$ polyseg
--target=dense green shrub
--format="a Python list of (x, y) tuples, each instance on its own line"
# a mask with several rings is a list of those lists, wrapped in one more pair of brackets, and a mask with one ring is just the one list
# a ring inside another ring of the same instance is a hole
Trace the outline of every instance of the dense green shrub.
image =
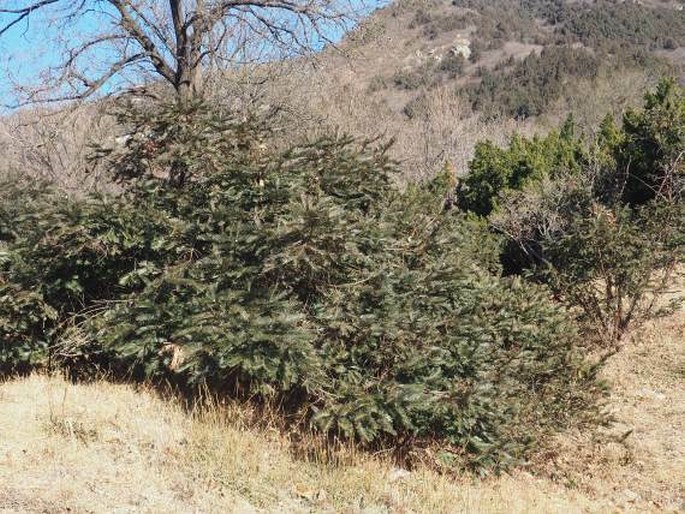
[(476, 144), (474, 159), (469, 163), (469, 173), (460, 183), (457, 193), (459, 206), (464, 210), (483, 216), (490, 214), (497, 207), (498, 198), (508, 190), (520, 190), (532, 182), (538, 182), (545, 178), (552, 177), (559, 173), (573, 173), (578, 171), (586, 159), (582, 141), (575, 137), (572, 117), (560, 131), (553, 131), (544, 138), (536, 137), (529, 139), (518, 136), (513, 137), (508, 148), (501, 148), (488, 141)]
[(41, 293), (26, 285), (13, 282), (15, 268), (28, 265), (14, 253), (14, 247), (34, 222), (33, 214), (48, 209), (52, 204), (52, 194), (47, 184), (23, 178), (18, 174), (0, 178), (0, 374), (23, 373), (46, 362), (48, 357), (48, 347), (51, 341), (52, 328), (58, 319), (58, 314), (44, 299)]
[(509, 190), (521, 190), (531, 183), (537, 183), (546, 178), (565, 180), (583, 171), (593, 195), (606, 204), (621, 202), (636, 206), (655, 200), (674, 202), (682, 198), (685, 181), (685, 166), (683, 156), (685, 145), (685, 92), (673, 79), (663, 79), (652, 93), (647, 93), (642, 110), (630, 110), (624, 115), (622, 125), (618, 127), (611, 117), (607, 117), (598, 128), (596, 137), (589, 143), (576, 136), (572, 115), (558, 131), (552, 131), (545, 137), (524, 138), (515, 135), (507, 148), (501, 148), (488, 141), (478, 143), (469, 174), (460, 184), (460, 204), (463, 210), (487, 216), (497, 205), (498, 197)]
[[(7, 242), (0, 263), (0, 318), (4, 349), (16, 356), (16, 367), (8, 357), (3, 366), (8, 370), (25, 370), (21, 355), (30, 355), (30, 362), (36, 366), (46, 365), (50, 354), (46, 351), (54, 344), (67, 320), (77, 323), (85, 318), (89, 310), (102, 307), (101, 303), (118, 298), (132, 289), (123, 280), (133, 269), (148, 269), (147, 263), (162, 264), (166, 259), (177, 260), (180, 255), (167, 255), (160, 229), (167, 221), (154, 218), (160, 214), (136, 205), (102, 197), (94, 197), (83, 200), (64, 198), (54, 192), (45, 194), (42, 203), (24, 204), (7, 200), (17, 215), (12, 222), (15, 228), (11, 241)], [(158, 236), (153, 244), (153, 234)]]
[(613, 148), (619, 168), (626, 170), (624, 200), (631, 204), (641, 204), (655, 199), (659, 200), (674, 201), (682, 197), (685, 183), (685, 89), (673, 80), (665, 80), (660, 83), (654, 92), (646, 94), (644, 110), (640, 111), (632, 110), (626, 113), (623, 119), (623, 133)]
[(568, 123), (559, 135), (555, 132), (545, 139), (522, 140), (516, 137), (508, 149), (501, 149), (487, 143), (479, 146), (468, 176), (460, 186), (458, 206), (490, 218), (491, 226), (507, 237), (501, 261), (509, 273), (527, 273), (550, 286), (559, 298), (578, 310), (582, 322), (598, 341), (614, 345), (622, 340), (629, 328), (648, 319), (659, 311), (658, 296), (668, 288), (683, 259), (685, 226), (684, 175), (682, 157), (685, 144), (685, 100), (682, 88), (670, 80), (663, 80), (654, 93), (647, 94), (643, 110), (627, 112), (621, 128), (609, 117), (600, 126), (595, 139), (589, 145), (573, 137)]
[[(111, 169), (114, 180), (123, 183), (146, 178), (158, 179), (163, 178), (179, 187), (198, 176), (205, 176), (220, 169), (227, 160), (233, 162), (246, 162), (258, 158), (264, 147), (264, 141), (269, 132), (264, 122), (255, 118), (238, 118), (219, 108), (212, 109), (204, 103), (195, 103), (188, 106), (166, 105), (161, 108), (152, 107), (145, 109), (135, 107), (130, 104), (117, 104), (114, 113), (120, 126), (126, 130), (121, 137), (124, 141), (123, 145), (111, 146), (96, 146), (93, 158), (103, 162)], [(201, 154), (202, 160), (196, 159)]]
[(30, 311), (41, 325), (41, 315), (49, 314), (49, 331), (13, 329), (19, 337), (5, 344), (3, 356), (29, 368), (31, 355), (13, 351), (30, 343), (81, 375), (95, 364), (132, 377), (169, 380), (180, 385), (206, 384), (227, 394), (275, 400), (293, 420), (305, 420), (327, 434), (380, 445), (423, 440), (440, 446), (444, 460), (476, 467), (501, 467), (522, 459), (535, 441), (591, 405), (595, 389), (592, 373), (576, 355), (574, 330), (565, 312), (553, 303), (544, 288), (500, 277), (497, 242), (482, 223), (443, 207), (448, 179), (399, 190), (394, 184), (395, 167), (386, 157), (385, 148), (341, 138), (327, 138), (276, 155), (230, 154), (223, 161), (193, 144), (182, 160), (194, 171), (184, 180), (133, 172), (123, 195), (57, 202), (31, 214), (36, 218), (10, 244), (3, 277), (16, 292), (34, 291), (41, 296), (13, 309), (13, 321)]

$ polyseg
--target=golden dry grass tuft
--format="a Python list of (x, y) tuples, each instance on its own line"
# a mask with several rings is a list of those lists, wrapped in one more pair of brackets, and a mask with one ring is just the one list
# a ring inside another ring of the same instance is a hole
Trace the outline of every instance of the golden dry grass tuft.
[(610, 401), (617, 422), (605, 431), (563, 434), (554, 442), (555, 451), (540, 458), (535, 467), (539, 477), (524, 473), (481, 480), (465, 477), (446, 477), (424, 468), (407, 473), (383, 458), (360, 454), (349, 449), (336, 464), (322, 457), (296, 457), (285, 434), (263, 422), (256, 428), (246, 407), (209, 405), (190, 413), (173, 400), (163, 399), (152, 390), (102, 382), (74, 385), (58, 377), (34, 376), (0, 384), (0, 512), (122, 512), (291, 512), (398, 513), (507, 512), (536, 513), (681, 511), (685, 506), (685, 393), (682, 388), (685, 376), (685, 320), (680, 313), (646, 327), (606, 366), (605, 377), (614, 388)]
[(191, 415), (172, 401), (160, 399), (153, 391), (102, 382), (76, 386), (56, 377), (34, 376), (0, 385), (0, 512), (368, 512), (583, 512), (591, 503), (578, 493), (566, 493), (557, 485), (528, 476), (507, 477), (480, 482), (450, 478), (423, 469), (410, 473), (395, 468), (383, 459), (351, 454), (345, 459), (354, 465), (329, 464), (317, 459), (302, 460), (294, 457), (280, 432), (250, 428), (235, 408), (210, 408)]
[(601, 498), (620, 508), (637, 512), (665, 511), (670, 512), (685, 512), (685, 314), (681, 311), (669, 317), (650, 323), (632, 337), (622, 350), (609, 361), (602, 374), (611, 387), (609, 406), (615, 422), (605, 429), (590, 433), (565, 433), (555, 442), (556, 449), (544, 466), (549, 476), (571, 488), (582, 492), (595, 499)]

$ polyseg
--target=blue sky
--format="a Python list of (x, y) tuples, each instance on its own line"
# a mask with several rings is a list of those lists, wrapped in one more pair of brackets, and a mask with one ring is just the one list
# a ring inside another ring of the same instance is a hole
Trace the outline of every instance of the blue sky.
[[(0, 103), (7, 103), (11, 96), (11, 89), (12, 85), (8, 82), (12, 79), (28, 80), (41, 67), (50, 63), (50, 53), (45, 47), (37, 32), (31, 30), (31, 26), (25, 23), (21, 23), (2, 36), (0, 40), (0, 71), (2, 79), (0, 83)], [(7, 18), (0, 15), (0, 23), (4, 23)], [(10, 71), (13, 77), (7, 76)], [(32, 51), (32, 48), (39, 51)]]
[[(2, 79), (0, 83), (0, 105), (4, 106), (15, 102), (17, 98), (14, 92), (15, 83), (22, 84), (39, 84), (42, 71), (59, 63), (62, 53), (60, 47), (54, 43), (61, 38), (70, 38), (72, 34), (84, 35), (96, 30), (100, 24), (94, 16), (86, 16), (68, 23), (63, 22), (56, 24), (40, 11), (36, 12), (13, 27), (0, 38), (0, 72)], [(3, 7), (11, 8), (13, 4), (17, 6), (27, 5), (25, 1), (10, 0), (3, 3)], [(11, 17), (0, 15), (0, 22), (3, 26)]]
[[(88, 34), (102, 30), (104, 24), (108, 23), (108, 18), (101, 13), (92, 13), (87, 16), (73, 20), (69, 25), (54, 23), (38, 10), (31, 17), (15, 26), (0, 38), (0, 107), (16, 103), (17, 99), (14, 88), (15, 84), (41, 84), (41, 72), (52, 66), (57, 65), (63, 55), (60, 46), (55, 44), (55, 40), (64, 39), (68, 42), (83, 40)], [(3, 7), (10, 8), (26, 5), (25, 0), (0, 0)], [(373, 0), (365, 10), (371, 11), (386, 2), (383, 0)], [(343, 33), (339, 31), (333, 31), (329, 37), (339, 39)], [(0, 15), (0, 23), (9, 21), (7, 15)], [(102, 52), (96, 60), (106, 60), (107, 54)], [(99, 7), (107, 3), (98, 2)], [(363, 0), (350, 0), (355, 3)]]

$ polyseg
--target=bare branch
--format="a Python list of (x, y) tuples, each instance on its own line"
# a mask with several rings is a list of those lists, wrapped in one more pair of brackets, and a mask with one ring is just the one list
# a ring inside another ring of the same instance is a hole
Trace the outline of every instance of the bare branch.
[(33, 12), (38, 10), (51, 4), (54, 4), (62, 0), (43, 0), (18, 9), (4, 9), (0, 8), (0, 14), (13, 14), (17, 15), (14, 19), (4, 26), (0, 27), (0, 36), (4, 35), (8, 31), (23, 20), (28, 18)]
[[(0, 23), (0, 37), (41, 9), (44, 13), (38, 20), (50, 26), (45, 20), (74, 23), (76, 28), (62, 42), (59, 34), (54, 36), (54, 43), (62, 43), (63, 59), (59, 65), (45, 69), (41, 87), (33, 90), (28, 96), (28, 103), (89, 97), (117, 76), (128, 77), (134, 88), (143, 82), (144, 74), (152, 73), (171, 85), (181, 100), (203, 94), (203, 68), (222, 63), (258, 62), (278, 51), (302, 53), (318, 46), (321, 42), (332, 43), (330, 34), (325, 27), (331, 24), (341, 27), (352, 16), (336, 8), (332, 0), (167, 0), (33, 0), (22, 7), (0, 8), (4, 25)], [(79, 19), (93, 16), (99, 18), (101, 31), (79, 33)], [(113, 89), (124, 90), (119, 81)]]
[(145, 33), (135, 20), (127, 9), (129, 2), (126, 0), (109, 0), (110, 3), (117, 9), (121, 16), (122, 27), (136, 40), (145, 51), (151, 62), (159, 74), (170, 82), (174, 82), (175, 75), (173, 69), (163, 58), (159, 53), (154, 43)]

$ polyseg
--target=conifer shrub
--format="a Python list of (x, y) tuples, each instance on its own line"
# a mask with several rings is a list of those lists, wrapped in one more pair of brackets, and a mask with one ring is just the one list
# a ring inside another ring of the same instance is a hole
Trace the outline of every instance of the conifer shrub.
[(5, 360), (5, 370), (28, 370), (26, 363), (39, 367), (45, 366), (53, 355), (50, 351), (67, 323), (79, 323), (86, 318), (91, 310), (104, 308), (105, 303), (131, 291), (131, 283), (126, 281), (127, 274), (136, 269), (140, 275), (150, 266), (160, 265), (167, 259), (178, 259), (176, 246), (172, 256), (168, 255), (162, 237), (153, 238), (161, 234), (158, 213), (112, 198), (96, 196), (81, 200), (66, 198), (53, 191), (37, 192), (42, 201), (36, 202), (11, 199), (4, 203), (14, 211), (11, 235), (6, 238), (0, 264), (0, 326), (3, 333), (3, 349), (16, 356)]
[(654, 200), (667, 203), (682, 202), (685, 191), (685, 88), (673, 79), (661, 80), (654, 91), (646, 94), (643, 110), (630, 110), (623, 117), (622, 132), (615, 136), (609, 149), (613, 154), (618, 167), (625, 170), (625, 186), (623, 190), (623, 200), (632, 205), (641, 205)]
[(593, 336), (587, 339), (615, 349), (631, 328), (664, 311), (658, 297), (667, 290), (675, 279), (684, 255), (685, 211), (683, 153), (685, 146), (685, 105), (682, 87), (667, 79), (646, 96), (644, 109), (627, 112), (620, 127), (611, 118), (605, 118), (592, 141), (586, 142), (574, 136), (571, 122), (544, 139), (514, 139), (508, 148), (502, 149), (488, 143), (479, 145), (469, 175), (460, 186), (458, 204), (465, 210), (489, 217), (490, 226), (507, 238), (501, 258), (507, 272), (525, 274), (551, 287), (557, 297), (575, 309), (584, 329)]
[(12, 373), (25, 373), (46, 359), (49, 338), (46, 334), (46, 329), (57, 317), (56, 311), (44, 302), (41, 294), (12, 281), (9, 275), (11, 270), (20, 263), (14, 256), (13, 247), (17, 240), (31, 223), (31, 213), (40, 211), (49, 205), (47, 185), (24, 179), (19, 175), (11, 174), (0, 179), (0, 375)]
[(486, 216), (496, 209), (500, 199), (507, 191), (524, 189), (528, 184), (538, 183), (546, 178), (553, 178), (558, 174), (573, 174), (578, 172), (586, 159), (586, 151), (581, 140), (575, 136), (573, 117), (569, 118), (559, 131), (551, 131), (547, 136), (528, 139), (520, 136), (514, 136), (507, 148), (500, 148), (488, 140), (476, 144), (474, 159), (469, 163), (469, 173), (460, 183), (457, 193), (459, 205), (463, 210)]
[[(33, 214), (37, 219), (11, 243), (4, 273), (9, 287), (38, 294), (41, 305), (27, 304), (26, 309), (38, 316), (50, 313), (49, 323), (38, 319), (29, 331), (18, 325), (8, 348), (39, 346), (47, 357), (83, 376), (95, 366), (136, 379), (166, 380), (190, 389), (201, 383), (222, 394), (275, 402), (291, 422), (308, 424), (331, 437), (352, 439), (369, 446), (436, 445), (442, 464), (483, 469), (504, 467), (520, 462), (545, 436), (592, 410), (598, 390), (591, 370), (576, 352), (575, 329), (565, 310), (553, 302), (546, 288), (501, 276), (498, 242), (482, 222), (445, 207), (445, 178), (400, 189), (394, 185), (395, 165), (386, 158), (386, 146), (330, 136), (280, 153), (227, 154), (224, 160), (195, 144), (179, 155), (193, 168), (181, 184), (177, 174), (130, 173), (132, 160), (124, 159), (129, 179), (122, 195), (56, 202)], [(34, 363), (19, 353), (8, 357), (27, 369)], [(20, 308), (11, 319), (25, 319)]]

